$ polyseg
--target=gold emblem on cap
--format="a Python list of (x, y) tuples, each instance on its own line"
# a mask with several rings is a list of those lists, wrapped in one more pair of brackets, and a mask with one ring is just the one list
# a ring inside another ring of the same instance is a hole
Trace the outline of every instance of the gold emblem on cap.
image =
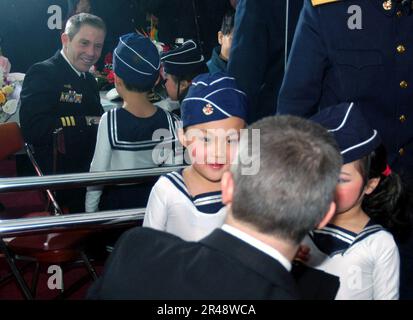
[(208, 103), (203, 109), (203, 113), (208, 116), (212, 114), (213, 114), (214, 110), (213, 106), (212, 105)]
[(392, 9), (392, 0), (388, 0), (383, 2), (383, 6), (384, 10), (386, 10), (387, 11)]

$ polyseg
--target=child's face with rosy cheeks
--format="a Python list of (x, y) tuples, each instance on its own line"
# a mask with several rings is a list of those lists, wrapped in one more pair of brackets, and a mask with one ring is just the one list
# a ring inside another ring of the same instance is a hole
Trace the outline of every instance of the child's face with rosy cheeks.
[(231, 117), (226, 119), (208, 122), (191, 126), (186, 128), (185, 132), (181, 138), (181, 143), (187, 148), (192, 166), (196, 171), (206, 179), (212, 182), (218, 182), (221, 180), (223, 173), (229, 169), (230, 164), (234, 161), (238, 147), (239, 138), (241, 129), (245, 128), (245, 121), (237, 117)]
[(341, 171), (335, 194), (335, 201), (337, 206), (336, 210), (336, 214), (339, 214), (347, 212), (351, 210), (360, 208), (364, 196), (372, 193), (379, 183), (380, 179), (376, 178), (368, 180), (365, 185), (360, 169), (361, 164), (360, 160), (357, 160), (343, 165)]

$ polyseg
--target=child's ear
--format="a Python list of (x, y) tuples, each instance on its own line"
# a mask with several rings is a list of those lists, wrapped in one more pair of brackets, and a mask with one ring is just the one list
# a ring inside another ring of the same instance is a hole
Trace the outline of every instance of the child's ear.
[(225, 173), (224, 171), (222, 178), (221, 177), (221, 182), (222, 200), (223, 204), (227, 205), (232, 204), (233, 199), (234, 187), (234, 182), (232, 174), (230, 171), (226, 171)]
[(326, 213), (321, 221), (317, 226), (316, 229), (320, 229), (326, 226), (333, 217), (335, 213), (336, 209), (336, 204), (333, 200), (330, 204), (329, 210)]
[(181, 146), (187, 147), (187, 143), (184, 130), (183, 128), (179, 128), (178, 131), (178, 138), (179, 142), (183, 145)]
[(220, 32), (219, 30), (218, 35), (218, 42), (221, 46), (222, 45), (222, 41), (224, 40), (222, 40), (224, 35), (221, 30)]
[(371, 194), (376, 188), (380, 182), (380, 178), (378, 177), (379, 178), (375, 178), (369, 179), (369, 180), (365, 188), (364, 193), (367, 195)]
[(180, 92), (182, 92), (188, 88), (191, 84), (191, 82), (186, 80), (181, 80), (180, 83)]
[(120, 78), (115, 74), (114, 75), (114, 82), (117, 87), (123, 87), (124, 84), (123, 83), (122, 79)]

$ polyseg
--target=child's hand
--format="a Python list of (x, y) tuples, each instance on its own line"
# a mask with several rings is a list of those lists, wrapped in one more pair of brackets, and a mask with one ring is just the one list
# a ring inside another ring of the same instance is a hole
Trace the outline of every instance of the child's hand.
[(306, 262), (309, 260), (310, 256), (310, 249), (308, 246), (304, 245), (300, 245), (298, 249), (295, 257), (294, 260), (297, 260), (305, 263)]

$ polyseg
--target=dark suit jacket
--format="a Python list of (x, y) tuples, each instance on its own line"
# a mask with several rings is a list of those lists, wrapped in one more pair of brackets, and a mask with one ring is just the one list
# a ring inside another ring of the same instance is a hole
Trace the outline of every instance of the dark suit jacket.
[(96, 128), (87, 125), (85, 116), (99, 116), (103, 113), (96, 81), (90, 73), (86, 72), (86, 79), (80, 78), (58, 51), (54, 56), (47, 60), (33, 65), (29, 70), (25, 78), (21, 94), (20, 123), (25, 140), (34, 146), (35, 154), (40, 166), (45, 173), (52, 173), (52, 149), (53, 143), (52, 134), (58, 128), (63, 128), (65, 139), (65, 155), (61, 158), (59, 171), (66, 173), (81, 171), (88, 171), (93, 154), (96, 137)]
[(215, 299), (300, 299), (296, 284), (290, 273), (277, 261), (253, 247), (220, 229), (215, 230), (210, 235), (198, 242), (186, 242), (173, 235), (146, 228), (136, 228), (127, 232), (121, 237), (108, 261), (102, 278), (95, 282), (89, 291), (88, 298), (95, 299), (198, 299), (202, 300)]
[[(285, 49), (286, 19), (286, 1), (262, 0), (239, 0), (237, 7), (234, 24), (234, 32), (228, 68), (228, 73), (236, 78), (241, 90), (245, 92), (250, 100), (247, 123), (252, 123), (264, 117), (275, 114), (278, 93), (283, 77), (284, 71)], [(288, 40), (287, 47), (289, 47), (293, 36), (299, 12), (302, 6), (303, 0), (294, 0), (289, 2), (288, 23)]]

